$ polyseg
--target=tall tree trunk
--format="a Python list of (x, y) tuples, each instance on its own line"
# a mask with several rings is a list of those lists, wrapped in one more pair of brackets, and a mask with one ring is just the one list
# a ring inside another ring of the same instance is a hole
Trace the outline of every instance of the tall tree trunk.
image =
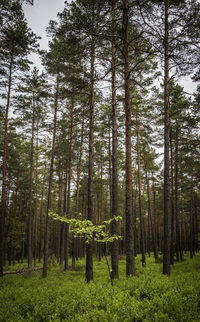
[(155, 230), (152, 216), (151, 203), (150, 195), (151, 195), (149, 180), (147, 167), (145, 158), (145, 154), (143, 152), (144, 156), (144, 164), (145, 168), (146, 182), (147, 189), (148, 207), (148, 215), (150, 223), (152, 238), (153, 250), (155, 259), (158, 259), (157, 244), (156, 246)]
[(31, 138), (30, 157), (30, 168), (29, 187), (29, 204), (28, 223), (28, 268), (31, 268), (32, 266), (32, 226), (33, 206), (32, 204), (33, 200), (33, 185), (34, 165), (34, 159), (33, 161), (34, 153), (34, 142), (35, 122), (35, 100), (34, 95), (33, 93), (33, 97), (32, 108), (33, 108), (32, 115), (32, 123)]
[[(63, 260), (68, 266), (67, 260), (68, 262), (68, 255), (66, 251), (65, 250), (67, 249), (67, 245), (68, 234), (66, 237), (66, 225), (68, 224), (63, 222), (61, 226), (61, 248), (60, 259), (60, 263), (61, 267), (63, 264)], [(68, 173), (68, 155), (66, 158), (66, 163), (65, 178), (64, 187), (63, 204), (63, 215), (64, 217), (66, 213), (66, 209), (67, 191)]]
[[(117, 111), (116, 88), (116, 73), (115, 69), (116, 61), (116, 48), (113, 41), (112, 43), (112, 66), (111, 64), (112, 70), (112, 178), (112, 194), (111, 199), (112, 197), (111, 208), (111, 217), (118, 215), (118, 171), (117, 148)], [(119, 240), (115, 240), (111, 245), (111, 262), (112, 274), (112, 278), (119, 278), (118, 265), (119, 244)], [(111, 224), (111, 234), (116, 235), (119, 233), (118, 223), (114, 220)], [(114, 7), (114, 1), (112, 1), (112, 11), (114, 12)], [(113, 14), (114, 19), (114, 13)], [(114, 30), (114, 25), (113, 28)]]
[[(77, 172), (76, 189), (76, 193), (75, 210), (75, 215), (78, 216), (79, 206), (80, 188), (80, 178), (82, 166), (83, 145), (84, 133), (84, 118), (82, 121), (81, 132), (80, 147), (79, 156), (79, 160), (77, 168)], [(83, 246), (83, 239), (79, 237), (80, 238), (77, 238), (74, 249), (74, 255), (78, 260), (79, 255), (83, 254), (82, 253), (80, 250)]]
[[(70, 123), (69, 138), (69, 142), (68, 161), (68, 180), (67, 199), (67, 215), (69, 219), (70, 213), (70, 202), (71, 188), (71, 184), (72, 166), (72, 144), (73, 126), (73, 120), (74, 106), (74, 102), (72, 97), (72, 99), (70, 111)], [(67, 257), (68, 257), (68, 252), (69, 244), (69, 226), (67, 223), (66, 228), (66, 247), (65, 252)], [(67, 270), (68, 268), (68, 258), (67, 259), (67, 261), (65, 261), (65, 265), (64, 269)]]
[(171, 170), (171, 239), (170, 256), (170, 264), (173, 265), (174, 263), (174, 163), (173, 150), (172, 133), (172, 129), (170, 129), (170, 152)]
[(38, 233), (38, 122), (37, 124), (36, 141), (36, 160), (35, 177), (35, 197), (34, 214), (34, 266), (36, 266), (37, 254), (37, 245), (38, 241), (37, 237)]
[[(94, 151), (94, 69), (95, 51), (94, 44), (92, 44), (90, 56), (90, 101), (89, 105), (90, 111), (90, 115), (89, 136), (89, 159), (88, 180), (88, 212), (87, 219), (93, 221), (93, 194), (94, 196), (93, 187), (93, 181), (94, 163), (94, 159), (93, 155)], [(89, 280), (93, 280), (93, 257), (92, 259), (93, 251), (93, 241), (90, 241), (90, 243), (86, 245), (86, 281), (89, 282), (91, 281)]]
[[(62, 174), (60, 170), (58, 175), (59, 179), (59, 188), (58, 205), (58, 214), (61, 218), (62, 214), (62, 206), (63, 188), (63, 172)], [(57, 262), (59, 262), (60, 258), (61, 239), (61, 232), (62, 222), (58, 221), (57, 224), (57, 243), (56, 252)], [(59, 169), (61, 168), (61, 164), (59, 162)]]
[[(190, 219), (190, 242), (189, 240), (190, 246), (189, 244), (190, 252), (190, 258), (194, 258), (193, 257), (195, 253), (194, 240), (194, 235), (195, 231), (194, 226), (194, 191), (192, 186), (191, 191), (191, 202)], [(192, 180), (190, 181), (193, 181), (193, 177)]]
[[(175, 209), (176, 227), (176, 256), (178, 261), (180, 255), (180, 259), (183, 260), (183, 256), (182, 252), (180, 234), (180, 229), (179, 216), (178, 211), (179, 213), (178, 204), (178, 143), (179, 145), (178, 138), (178, 128), (176, 128), (176, 132), (175, 151)], [(178, 127), (178, 124), (175, 125)]]
[(43, 271), (43, 275), (42, 273), (43, 278), (46, 278), (47, 276), (48, 256), (48, 252), (49, 230), (49, 212), (51, 205), (51, 194), (53, 179), (53, 174), (54, 168), (53, 170), (54, 164), (55, 149), (56, 137), (57, 117), (58, 106), (58, 102), (59, 82), (59, 73), (57, 76), (56, 84), (55, 103), (54, 115), (53, 130), (52, 144), (51, 159), (50, 168), (49, 179), (48, 194), (46, 212), (45, 234), (44, 237), (44, 252)]
[(139, 208), (140, 226), (140, 249), (142, 257), (142, 266), (145, 266), (146, 264), (145, 251), (145, 243), (144, 226), (144, 222), (142, 206), (142, 201), (141, 182), (141, 168), (140, 149), (140, 121), (138, 118), (137, 112), (136, 114), (136, 124), (137, 142), (137, 157), (138, 175), (138, 182), (139, 204)]
[(45, 162), (45, 167), (43, 176), (42, 187), (41, 197), (40, 206), (40, 230), (39, 247), (39, 262), (41, 261), (42, 253), (42, 242), (43, 236), (42, 232), (43, 224), (43, 206), (44, 194), (45, 188), (46, 172), (46, 164)]
[(81, 134), (80, 147), (79, 156), (79, 160), (77, 168), (77, 172), (76, 189), (76, 197), (75, 212), (78, 213), (79, 207), (79, 203), (80, 187), (80, 178), (82, 166), (83, 147), (84, 131), (84, 120), (82, 121)]
[(126, 119), (125, 123), (126, 139), (126, 171), (125, 169), (126, 175), (126, 211), (125, 209), (126, 217), (126, 272), (127, 276), (135, 275), (135, 269), (134, 246), (134, 229), (132, 201), (132, 191), (133, 193), (132, 184), (132, 159), (131, 152), (132, 148), (131, 135), (131, 116), (130, 93), (130, 74), (129, 51), (128, 28), (129, 23), (128, 10), (129, 12), (128, 4), (128, 0), (123, 0), (123, 27), (122, 25), (123, 30), (124, 44), (124, 57), (125, 61), (124, 70), (124, 75), (125, 97), (125, 115)]
[(163, 274), (170, 275), (170, 238), (171, 240), (170, 231), (170, 214), (169, 199), (170, 192), (169, 169), (169, 145), (170, 129), (169, 106), (169, 52), (168, 43), (169, 25), (168, 21), (169, 15), (168, 11), (169, 7), (168, 0), (165, 0), (165, 30), (164, 47), (165, 55), (164, 53), (165, 66), (164, 89), (164, 237), (163, 260)]
[(0, 224), (0, 276), (3, 276), (4, 255), (4, 226), (6, 215), (6, 186), (7, 166), (7, 144), (8, 124), (8, 116), (10, 104), (12, 77), (12, 75), (13, 61), (11, 57), (11, 60), (9, 68), (9, 74), (8, 89), (7, 100), (5, 117), (4, 124), (4, 128), (3, 149), (3, 154), (2, 175), (2, 188), (1, 203)]

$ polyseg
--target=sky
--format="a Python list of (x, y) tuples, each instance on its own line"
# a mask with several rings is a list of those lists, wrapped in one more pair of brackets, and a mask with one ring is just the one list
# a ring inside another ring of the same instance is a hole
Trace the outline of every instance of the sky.
[[(48, 50), (48, 42), (49, 40), (46, 33), (46, 29), (48, 26), (50, 20), (56, 20), (56, 19), (58, 12), (62, 12), (64, 8), (64, 0), (34, 0), (34, 4), (33, 6), (26, 4), (23, 5), (25, 16), (27, 20), (29, 26), (36, 35), (41, 37), (43, 38), (39, 41), (40, 43), (40, 49)], [(41, 69), (42, 67), (38, 55), (34, 54), (35, 55), (31, 55), (31, 59), (38, 68)]]
[[(64, 8), (64, 0), (34, 0), (34, 7), (24, 3), (24, 10), (28, 23), (30, 27), (36, 34), (41, 37), (40, 43), (41, 49), (48, 50), (48, 42), (49, 40), (46, 34), (46, 29), (48, 26), (50, 20), (56, 20), (57, 14), (58, 12), (62, 12)], [(183, 77), (179, 80), (179, 84), (184, 87), (184, 90), (189, 93), (193, 93), (196, 89), (196, 84), (191, 81), (190, 77)], [(30, 58), (39, 69), (42, 69), (42, 65), (38, 56), (39, 55), (33, 54)]]

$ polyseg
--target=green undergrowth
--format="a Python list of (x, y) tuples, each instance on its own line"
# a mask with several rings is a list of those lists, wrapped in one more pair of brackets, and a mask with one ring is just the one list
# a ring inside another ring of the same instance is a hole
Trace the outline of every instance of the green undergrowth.
[(191, 261), (187, 254), (183, 262), (175, 263), (171, 270), (171, 276), (169, 277), (162, 275), (162, 262), (155, 263), (154, 258), (147, 258), (147, 266), (143, 268), (141, 265), (141, 259), (138, 255), (136, 259), (137, 277), (131, 277), (127, 279), (125, 275), (126, 267), (125, 259), (120, 260), (119, 269), (120, 275), (120, 279), (114, 281), (113, 287), (111, 286), (104, 258), (100, 263), (94, 258), (94, 282), (85, 283), (84, 274), (84, 260), (78, 261), (76, 271), (69, 270), (65, 273), (57, 266), (53, 266), (48, 273), (48, 278), (42, 279), (41, 272), (36, 272), (4, 276), (0, 281), (0, 321), (103, 321), (175, 321), (200, 321), (200, 254), (197, 254)]

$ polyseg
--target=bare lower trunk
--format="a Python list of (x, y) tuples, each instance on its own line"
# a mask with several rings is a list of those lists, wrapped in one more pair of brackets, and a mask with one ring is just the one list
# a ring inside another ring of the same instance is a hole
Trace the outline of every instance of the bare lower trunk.
[(164, 238), (163, 261), (163, 274), (170, 275), (170, 245), (171, 235), (170, 218), (169, 199), (170, 191), (169, 170), (169, 142), (170, 124), (169, 119), (170, 121), (169, 114), (169, 70), (168, 35), (169, 31), (168, 18), (169, 17), (168, 10), (168, 0), (165, 0), (165, 37), (164, 41), (165, 57), (165, 68), (164, 91)]
[(31, 140), (30, 159), (30, 169), (29, 188), (29, 204), (28, 223), (28, 268), (31, 268), (32, 266), (32, 225), (33, 207), (32, 203), (33, 191), (33, 182), (34, 166), (34, 162), (33, 158), (34, 152), (34, 138), (35, 118), (35, 109), (34, 94), (33, 96), (33, 103), (32, 109), (33, 107), (32, 116), (32, 129)]
[[(90, 72), (90, 107), (89, 105), (90, 111), (90, 115), (89, 136), (89, 159), (88, 180), (88, 212), (87, 219), (93, 221), (93, 193), (94, 195), (93, 188), (93, 182), (94, 162), (93, 158), (94, 148), (94, 47), (92, 46), (91, 50), (91, 54), (90, 61), (91, 59)], [(91, 240), (90, 243), (86, 245), (86, 281), (88, 282), (93, 279), (93, 257), (92, 259), (93, 251), (93, 244)]]
[(50, 168), (49, 180), (48, 193), (47, 203), (46, 216), (45, 231), (44, 240), (44, 252), (43, 271), (43, 278), (46, 278), (47, 276), (48, 255), (48, 245), (49, 237), (48, 239), (49, 231), (49, 212), (51, 205), (51, 194), (53, 179), (53, 172), (55, 151), (56, 133), (57, 119), (58, 101), (59, 81), (59, 75), (57, 75), (56, 93), (55, 97), (55, 101), (54, 120), (53, 132), (52, 143), (51, 159)]
[(137, 157), (138, 175), (138, 190), (139, 196), (138, 194), (139, 203), (139, 207), (140, 225), (140, 249), (142, 257), (142, 266), (145, 266), (146, 264), (145, 251), (145, 246), (144, 227), (144, 222), (142, 206), (141, 181), (141, 169), (140, 150), (140, 122), (138, 118), (138, 116), (136, 113), (136, 123), (137, 141)]
[[(118, 168), (117, 155), (117, 111), (116, 88), (116, 76), (115, 67), (116, 61), (115, 57), (116, 49), (114, 44), (112, 42), (112, 178), (111, 176), (112, 182), (112, 194), (111, 199), (112, 197), (111, 208), (111, 217), (118, 215), (118, 171), (117, 166)], [(119, 278), (118, 268), (119, 240), (115, 240), (111, 245), (111, 262), (112, 274), (112, 278)], [(111, 224), (111, 234), (115, 235), (119, 234), (118, 222), (114, 220)], [(114, 2), (112, 9), (114, 12)]]
[[(71, 183), (72, 165), (72, 143), (73, 125), (73, 116), (74, 106), (73, 97), (72, 99), (70, 113), (70, 123), (69, 140), (69, 144), (68, 163), (68, 180), (67, 199), (67, 213), (68, 219), (70, 216), (70, 205), (71, 187)], [(69, 226), (67, 223), (66, 228), (66, 246), (65, 253), (67, 260), (66, 262), (65, 260), (65, 265), (64, 269), (67, 270), (68, 268), (68, 254), (69, 236)]]
[(125, 122), (126, 140), (126, 197), (125, 195), (126, 203), (125, 209), (126, 215), (126, 272), (127, 276), (135, 275), (135, 269), (134, 246), (134, 229), (132, 201), (132, 158), (131, 154), (132, 149), (131, 134), (131, 116), (130, 93), (130, 80), (129, 51), (128, 28), (129, 21), (128, 20), (128, 0), (123, 0), (123, 23), (124, 45), (124, 56), (125, 60), (124, 73), (125, 99), (125, 114), (126, 120)]
[(7, 166), (7, 142), (8, 122), (8, 116), (10, 104), (11, 89), (12, 79), (12, 63), (13, 65), (12, 58), (10, 63), (9, 70), (9, 76), (8, 89), (7, 100), (5, 118), (4, 125), (4, 129), (3, 150), (3, 154), (2, 175), (2, 186), (1, 203), (0, 224), (0, 276), (3, 276), (4, 255), (4, 226), (6, 215), (6, 186)]
[[(182, 248), (181, 243), (180, 231), (179, 214), (178, 203), (179, 205), (178, 194), (178, 127), (176, 130), (176, 135), (175, 154), (175, 209), (176, 227), (176, 256), (178, 261), (180, 257), (181, 260), (183, 260)], [(178, 126), (177, 123), (176, 126)]]
[(170, 142), (171, 166), (171, 239), (170, 256), (170, 262), (173, 266), (174, 260), (174, 162), (173, 153), (172, 136), (172, 129), (170, 132)]

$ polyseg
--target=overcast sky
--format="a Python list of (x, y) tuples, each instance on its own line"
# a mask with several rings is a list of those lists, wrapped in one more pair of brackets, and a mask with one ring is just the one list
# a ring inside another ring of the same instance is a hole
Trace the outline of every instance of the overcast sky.
[[(56, 19), (58, 12), (62, 12), (64, 8), (64, 0), (34, 0), (34, 6), (31, 6), (27, 4), (23, 4), (25, 15), (27, 19), (29, 27), (37, 34), (35, 35), (42, 37), (40, 41), (40, 48), (43, 49), (47, 50), (48, 48), (48, 42), (49, 40), (46, 35), (46, 29), (48, 26), (50, 20), (56, 20)], [(31, 60), (36, 64), (38, 68), (42, 68), (40, 61), (40, 60), (37, 55), (31, 55)]]
[[(50, 20), (56, 20), (57, 14), (58, 12), (62, 12), (64, 8), (64, 0), (34, 0), (34, 6), (32, 6), (25, 4), (24, 5), (25, 16), (26, 16), (28, 23), (31, 28), (36, 34), (42, 38), (40, 42), (41, 49), (48, 49), (48, 42), (49, 40), (46, 35), (46, 29), (48, 25)], [(196, 84), (191, 81), (190, 77), (185, 77), (178, 81), (182, 87), (183, 86), (186, 92), (193, 93), (196, 89)], [(42, 69), (41, 65), (40, 60), (37, 55), (31, 55), (31, 59), (38, 68)]]

